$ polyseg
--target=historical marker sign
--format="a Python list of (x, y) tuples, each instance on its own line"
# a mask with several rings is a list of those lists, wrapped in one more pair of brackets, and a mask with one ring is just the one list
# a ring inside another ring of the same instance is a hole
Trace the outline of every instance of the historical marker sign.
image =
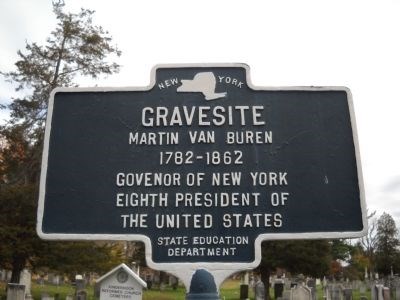
[[(41, 237), (49, 239), (118, 239), (143, 240), (146, 244), (149, 262), (154, 266), (205, 263), (209, 266), (231, 263), (253, 266), (259, 262), (261, 241), (267, 239), (319, 238), (360, 236), (365, 230), (365, 212), (362, 181), (351, 96), (348, 89), (339, 87), (311, 88), (266, 88), (254, 87), (249, 83), (247, 65), (228, 65), (160, 66), (153, 71), (152, 84), (147, 88), (117, 89), (56, 89), (50, 98), (43, 162), (38, 220), (38, 231)], [(238, 269), (236, 264), (224, 264), (225, 268)]]

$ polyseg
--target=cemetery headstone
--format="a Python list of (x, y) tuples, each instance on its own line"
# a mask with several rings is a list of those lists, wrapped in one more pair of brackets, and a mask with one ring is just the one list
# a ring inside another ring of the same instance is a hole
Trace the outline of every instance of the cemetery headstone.
[(56, 276), (52, 273), (48, 273), (47, 276), (47, 282), (51, 284), (53, 284), (54, 280), (54, 276)]
[(240, 299), (248, 299), (249, 297), (249, 272), (245, 272), (241, 274), (240, 292)]
[(249, 299), (249, 285), (247, 284), (240, 284), (240, 300), (245, 300)]
[(78, 275), (75, 276), (75, 287), (76, 293), (80, 291), (85, 289), (85, 281), (83, 277), (83, 276), (78, 274)]
[(274, 294), (275, 298), (282, 297), (282, 295), (284, 287), (284, 281), (283, 279), (278, 277), (278, 278), (275, 279), (274, 286)]
[(352, 289), (355, 290), (359, 290), (361, 286), (362, 284), (363, 286), (363, 282), (360, 280), (356, 280), (352, 282)]
[(7, 300), (24, 300), (25, 298), (25, 286), (20, 284), (8, 283), (7, 286)]
[(359, 291), (361, 295), (365, 295), (367, 291), (367, 288), (365, 284), (363, 283), (361, 283), (359, 287)]
[(341, 285), (337, 284), (333, 285), (332, 294), (332, 298), (330, 299), (335, 300), (343, 300), (343, 290)]
[(331, 300), (332, 298), (332, 288), (330, 284), (326, 284), (324, 288), (323, 286), (323, 290), (324, 298), (326, 300)]
[(54, 300), (56, 299), (52, 296), (51, 296), (47, 293), (42, 293), (41, 296), (41, 300)]
[(144, 281), (125, 264), (121, 264), (110, 271), (95, 281), (100, 285), (100, 300), (114, 300), (118, 298), (129, 300), (138, 300), (142, 299), (142, 290), (147, 286), (145, 281)]
[(33, 299), (31, 293), (31, 274), (29, 270), (25, 269), (21, 272), (20, 277), (20, 281), (19, 283), (25, 286), (25, 299), (28, 300)]
[(282, 300), (293, 300), (292, 297), (292, 290), (284, 290), (282, 296)]
[(322, 282), (322, 287), (325, 288), (327, 286), (328, 282), (325, 276), (324, 275)]
[(376, 300), (378, 299), (377, 292), (376, 284), (374, 282), (372, 285), (371, 283), (370, 290), (371, 296), (371, 300)]
[(400, 300), (400, 286), (398, 285), (396, 286), (395, 287), (395, 300)]
[(291, 280), (289, 278), (285, 278), (284, 281), (284, 290), (290, 290), (291, 288)]
[(42, 285), (46, 284), (45, 283), (45, 279), (41, 276), (37, 279), (36, 283), (37, 281), (37, 284)]
[(384, 287), (383, 290), (383, 299), (385, 300), (389, 300), (391, 299), (390, 290), (388, 287)]
[(179, 280), (178, 278), (174, 276), (170, 276), (169, 279), (169, 285), (174, 289), (172, 290), (176, 290), (177, 289), (179, 284)]
[[(87, 298), (87, 292), (85, 290), (81, 290), (77, 292), (76, 295), (76, 300), (86, 300)], [(128, 298), (122, 298), (125, 299), (130, 299)]]
[(260, 280), (259, 279), (255, 285), (255, 300), (264, 300), (265, 298), (265, 288), (264, 283)]
[(159, 286), (160, 291), (165, 291), (167, 287), (167, 284), (165, 282), (161, 282)]
[(307, 282), (307, 287), (309, 287), (311, 291), (312, 297), (313, 300), (316, 300), (317, 296), (316, 289), (317, 282), (316, 279), (312, 278), (313, 279), (308, 279)]
[(60, 285), (60, 280), (61, 282), (60, 277), (60, 275), (56, 275), (53, 277), (52, 284), (56, 285)]
[(6, 282), (10, 282), (11, 280), (12, 275), (12, 271), (11, 270), (7, 270), (6, 273)]
[(152, 279), (154, 285), (159, 286), (161, 283), (161, 279), (159, 274), (155, 274), (153, 277), (153, 281)]
[(147, 289), (150, 290), (151, 290), (153, 284), (153, 280), (151, 276), (149, 275), (147, 275), (146, 277), (146, 281), (145, 279), (147, 285)]
[(344, 300), (352, 300), (353, 298), (353, 290), (351, 288), (347, 288), (343, 290), (343, 292)]
[(302, 300), (312, 300), (311, 290), (307, 287), (302, 285), (297, 285), (292, 291), (292, 295), (293, 299)]
[(371, 290), (371, 300), (384, 300), (383, 294), (383, 290), (384, 286), (381, 284), (376, 284)]

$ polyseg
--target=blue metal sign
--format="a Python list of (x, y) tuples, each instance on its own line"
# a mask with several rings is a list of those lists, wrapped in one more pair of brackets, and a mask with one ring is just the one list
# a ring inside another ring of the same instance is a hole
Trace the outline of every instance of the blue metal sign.
[(141, 240), (146, 243), (148, 258), (152, 265), (196, 263), (218, 264), (225, 263), (239, 263), (245, 265), (256, 265), (260, 259), (260, 242), (266, 239), (339, 238), (362, 235), (365, 230), (365, 205), (351, 97), (349, 90), (341, 87), (309, 88), (264, 88), (252, 86), (248, 79), (247, 65), (233, 64), (229, 65), (200, 65), (162, 66), (154, 69), (151, 86), (145, 88), (117, 89), (56, 89), (50, 98), (43, 162), (38, 220), (38, 232), (41, 237), (49, 239)]

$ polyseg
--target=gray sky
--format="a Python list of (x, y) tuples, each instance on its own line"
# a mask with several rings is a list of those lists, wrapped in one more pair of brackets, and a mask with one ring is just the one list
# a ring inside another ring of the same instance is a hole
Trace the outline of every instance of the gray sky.
[[(370, 211), (377, 210), (379, 214), (385, 211), (392, 215), (400, 227), (400, 136), (400, 88), (400, 2), (395, 0), (342, 0), (326, 1), (316, 0), (244, 1), (220, 0), (186, 1), (182, 0), (156, 1), (152, 0), (140, 1), (121, 0), (117, 1), (82, 0), (67, 0), (67, 10), (78, 11), (81, 6), (96, 10), (94, 21), (108, 30), (123, 53), (118, 61), (123, 67), (119, 74), (95, 81), (86, 79), (81, 80), (81, 86), (144, 86), (149, 84), (151, 67), (160, 63), (187, 63), (240, 62), (249, 64), (253, 84), (261, 86), (348, 86), (352, 92), (356, 115), (366, 194), (367, 207)], [(17, 58), (16, 53), (18, 49), (24, 49), (25, 41), (43, 44), (56, 23), (49, 0), (0, 0), (0, 71), (11, 71)], [(7, 103), (14, 94), (13, 87), (0, 78), (0, 103)], [(7, 118), (6, 112), (1, 112), (0, 119)]]

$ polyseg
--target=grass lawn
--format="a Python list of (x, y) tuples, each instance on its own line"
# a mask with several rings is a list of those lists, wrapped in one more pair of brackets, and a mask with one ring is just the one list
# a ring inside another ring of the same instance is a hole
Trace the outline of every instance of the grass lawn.
[[(58, 294), (60, 300), (64, 300), (67, 295), (74, 295), (74, 288), (70, 285), (62, 285), (58, 286), (52, 285), (39, 285), (35, 283), (32, 283), (32, 295), (35, 300), (40, 300), (42, 293), (46, 293), (51, 296), (55, 296)], [(180, 287), (174, 291), (171, 287), (163, 291), (156, 290), (156, 289), (144, 291), (143, 300), (184, 300), (186, 293), (184, 287)], [(239, 299), (240, 292), (239, 287), (240, 283), (238, 281), (228, 280), (223, 285), (221, 289), (221, 299), (228, 300), (235, 300)], [(5, 284), (0, 282), (0, 299), (2, 300), (6, 298), (5, 289)], [(93, 287), (87, 287), (88, 296), (88, 300), (94, 300)], [(252, 291), (250, 291), (250, 295), (252, 296)]]
[[(41, 300), (41, 293), (46, 293), (51, 296), (55, 296), (58, 294), (60, 300), (64, 300), (67, 295), (74, 295), (74, 288), (70, 285), (62, 285), (58, 286), (52, 285), (39, 285), (35, 283), (32, 283), (32, 294), (35, 300)], [(171, 287), (163, 291), (155, 290), (145, 290), (143, 296), (143, 300), (184, 300), (186, 292), (183, 287), (180, 287), (174, 291)], [(239, 300), (240, 292), (240, 281), (228, 280), (224, 282), (221, 288), (220, 295), (221, 300)], [(0, 282), (0, 300), (6, 299), (5, 290), (5, 284)], [(87, 287), (88, 296), (88, 300), (94, 300), (93, 287)], [(323, 299), (322, 287), (318, 287), (317, 299)], [(360, 299), (360, 295), (358, 291), (353, 291), (353, 299)], [(253, 291), (249, 288), (249, 295), (251, 300), (254, 299)], [(367, 296), (370, 300), (370, 292), (368, 291), (365, 296)], [(271, 290), (269, 295), (273, 296), (273, 290)]]

